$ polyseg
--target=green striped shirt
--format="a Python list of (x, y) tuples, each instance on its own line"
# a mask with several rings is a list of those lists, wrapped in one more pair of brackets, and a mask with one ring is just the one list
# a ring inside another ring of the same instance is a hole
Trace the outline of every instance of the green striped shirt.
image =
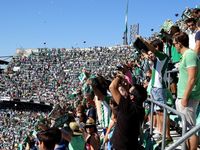
[(152, 73), (152, 81), (151, 83), (152, 87), (161, 88), (165, 88), (167, 87), (166, 83), (167, 77), (167, 68), (169, 60), (169, 58), (165, 53), (158, 51), (156, 51), (155, 54), (156, 58), (155, 59), (153, 68)]

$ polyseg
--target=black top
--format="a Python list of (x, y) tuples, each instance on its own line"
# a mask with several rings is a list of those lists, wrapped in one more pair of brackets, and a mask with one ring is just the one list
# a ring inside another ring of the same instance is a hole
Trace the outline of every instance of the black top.
[(126, 99), (122, 97), (119, 104), (118, 111), (117, 122), (114, 131), (111, 141), (113, 144), (113, 148), (117, 150), (137, 150), (138, 144), (138, 137), (140, 133), (140, 128), (144, 118), (145, 112), (143, 107), (137, 105), (128, 98)]
[(94, 107), (90, 107), (87, 112), (86, 114), (88, 118), (89, 118), (89, 117), (94, 119), (95, 122), (96, 120), (96, 109)]
[(200, 31), (198, 31), (195, 35), (195, 42), (198, 40), (200, 40)]

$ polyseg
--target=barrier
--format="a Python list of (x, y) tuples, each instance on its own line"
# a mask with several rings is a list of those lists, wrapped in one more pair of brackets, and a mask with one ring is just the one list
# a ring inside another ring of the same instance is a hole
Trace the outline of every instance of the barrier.
[[(184, 114), (181, 113), (174, 109), (170, 107), (165, 104), (149, 99), (146, 100), (150, 102), (151, 102), (151, 111), (150, 109), (151, 113), (150, 111), (151, 116), (150, 127), (150, 132), (151, 136), (153, 133), (153, 116), (154, 106), (155, 104), (159, 106), (164, 108), (164, 117), (163, 124), (162, 141), (162, 145), (161, 149), (163, 150), (165, 149), (165, 145), (166, 131), (166, 126), (167, 114), (167, 110), (168, 110), (181, 117), (182, 123), (182, 137), (186, 132), (186, 120)], [(182, 150), (186, 150), (186, 144), (184, 141), (182, 144)]]
[(173, 143), (169, 148), (168, 146), (167, 150), (174, 150), (175, 148), (186, 140), (195, 133), (199, 131), (200, 131), (200, 124), (198, 125), (193, 128), (188, 132), (182, 136), (179, 140), (176, 141), (176, 143)]
[(170, 88), (170, 81), (171, 73), (178, 73), (180, 71), (177, 69), (172, 69), (174, 70), (167, 71), (167, 78), (168, 88)]

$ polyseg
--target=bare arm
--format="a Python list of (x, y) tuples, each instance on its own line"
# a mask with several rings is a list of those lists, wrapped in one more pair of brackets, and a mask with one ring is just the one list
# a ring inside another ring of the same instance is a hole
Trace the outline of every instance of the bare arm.
[(200, 40), (197, 40), (195, 43), (195, 48), (194, 49), (197, 54), (200, 54)]
[(109, 87), (109, 89), (113, 97), (113, 98), (117, 104), (119, 104), (121, 97), (121, 95), (119, 91), (118, 90), (120, 79), (119, 77), (116, 77), (112, 82)]
[(197, 67), (191, 67), (187, 69), (188, 75), (188, 79), (186, 88), (184, 92), (184, 94), (182, 100), (182, 104), (185, 108), (188, 104), (188, 99), (193, 87), (194, 87), (195, 81), (196, 79)]
[(105, 97), (98, 88), (95, 87), (97, 86), (92, 85), (93, 90), (95, 95), (97, 96), (99, 100), (104, 100)]
[(111, 130), (115, 124), (116, 120), (115, 119), (115, 114), (114, 116), (113, 111), (110, 119), (110, 123), (108, 128), (106, 134), (109, 134)]
[(115, 124), (115, 123), (111, 118), (110, 123), (105, 136), (104, 139), (104, 143), (107, 143), (109, 140), (108, 136), (111, 131), (111, 130)]

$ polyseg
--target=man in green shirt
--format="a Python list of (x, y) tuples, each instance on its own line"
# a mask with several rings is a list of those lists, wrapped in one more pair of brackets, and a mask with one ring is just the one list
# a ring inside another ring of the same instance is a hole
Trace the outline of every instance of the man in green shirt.
[[(193, 128), (196, 124), (196, 113), (200, 100), (200, 62), (198, 58), (196, 53), (192, 50), (188, 48), (189, 46), (189, 38), (187, 34), (183, 32), (174, 36), (173, 43), (176, 48), (178, 52), (182, 54), (182, 59), (180, 60), (179, 73), (178, 90), (176, 104), (176, 109), (185, 115), (186, 119), (186, 123), (187, 129), (189, 129)], [(187, 145), (188, 143), (188, 149), (192, 150), (197, 149), (198, 142), (198, 138), (194, 133), (189, 139)]]

